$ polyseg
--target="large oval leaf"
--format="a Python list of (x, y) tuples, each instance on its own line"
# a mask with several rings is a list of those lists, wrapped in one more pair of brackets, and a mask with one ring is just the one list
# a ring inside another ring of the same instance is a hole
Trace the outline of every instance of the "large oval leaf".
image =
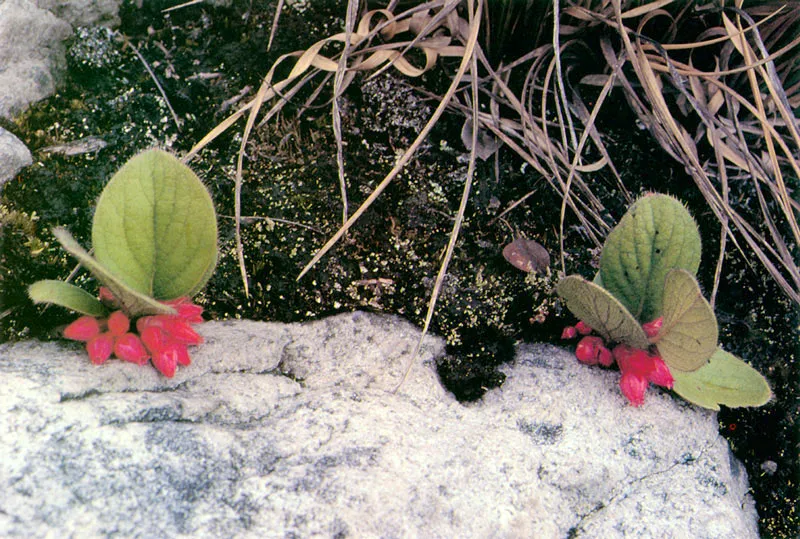
[(666, 195), (656, 194), (642, 197), (633, 205), (609, 235), (602, 251), (599, 273), (604, 287), (610, 292), (641, 322), (647, 322), (661, 315), (662, 289), (667, 272), (674, 268), (682, 268), (695, 275), (699, 266), (701, 249), (700, 236), (695, 222), (684, 206), (678, 200)]
[(557, 293), (565, 300), (570, 311), (578, 318), (591, 327), (608, 341), (623, 343), (635, 348), (646, 349), (649, 345), (648, 338), (637, 321), (619, 301), (603, 288), (577, 275), (572, 275), (562, 279), (558, 284)]
[(720, 404), (730, 407), (760, 406), (768, 402), (772, 395), (768, 382), (761, 374), (739, 358), (719, 349), (711, 357), (709, 363), (694, 372), (672, 372), (674, 380), (673, 390), (687, 401), (712, 410), (719, 410)]
[(660, 355), (672, 371), (693, 371), (702, 367), (717, 348), (718, 330), (717, 322), (712, 307), (703, 297), (698, 284), (694, 277), (685, 270), (677, 269), (669, 272), (665, 279), (663, 291), (663, 323), (655, 342)]
[(217, 249), (217, 228), (214, 208), (209, 193), (194, 173), (174, 156), (159, 150), (147, 150), (130, 159), (109, 181), (97, 203), (92, 232), (95, 259), (121, 282), (131, 289), (157, 299), (171, 299), (181, 296), (192, 296), (202, 288), (210, 276), (216, 263)]
[(89, 254), (65, 229), (57, 228), (52, 232), (64, 249), (78, 259), (80, 263), (92, 273), (96, 279), (109, 288), (115, 298), (120, 304), (122, 309), (131, 317), (153, 314), (174, 314), (175, 310), (171, 307), (161, 303), (152, 298), (133, 289), (121, 280)]
[(40, 280), (29, 286), (28, 291), (29, 296), (34, 303), (52, 303), (83, 314), (95, 317), (102, 317), (108, 312), (98, 299), (82, 289), (72, 284), (56, 280)]

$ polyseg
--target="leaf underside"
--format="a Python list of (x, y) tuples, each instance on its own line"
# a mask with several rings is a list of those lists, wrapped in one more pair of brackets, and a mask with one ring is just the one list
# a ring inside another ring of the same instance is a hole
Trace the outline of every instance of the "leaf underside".
[(713, 410), (719, 410), (719, 404), (731, 407), (752, 407), (764, 405), (771, 399), (772, 395), (768, 382), (759, 372), (737, 357), (718, 348), (704, 367), (692, 372), (672, 372), (674, 380), (673, 390), (684, 399), (699, 406)]
[(85, 267), (104, 285), (109, 288), (113, 295), (120, 303), (122, 308), (129, 316), (133, 317), (150, 314), (175, 314), (174, 309), (157, 301), (153, 298), (134, 290), (116, 276), (107, 268), (90, 255), (86, 250), (81, 247), (68, 231), (62, 228), (55, 228), (53, 233), (64, 249), (76, 258)]
[(662, 308), (662, 289), (667, 272), (674, 268), (682, 268), (695, 275), (699, 266), (701, 249), (700, 236), (695, 222), (682, 203), (666, 194), (646, 195), (635, 202), (609, 235), (602, 251), (599, 274), (604, 287), (626, 307), (639, 322), (649, 322), (660, 315)]
[(97, 317), (103, 317), (106, 313), (106, 309), (98, 299), (82, 289), (72, 284), (56, 280), (40, 280), (29, 286), (28, 291), (29, 296), (34, 303), (52, 303), (82, 314)]
[(570, 311), (578, 318), (587, 324), (608, 341), (623, 343), (636, 348), (645, 349), (649, 346), (648, 338), (637, 321), (623, 305), (605, 289), (592, 282), (588, 281), (579, 275), (571, 275), (561, 280), (558, 285), (557, 292), (565, 300)]
[(703, 296), (695, 278), (685, 270), (677, 269), (669, 272), (664, 282), (663, 323), (656, 345), (660, 355), (671, 370), (693, 371), (703, 366), (717, 348), (718, 330), (717, 321), (712, 308)]

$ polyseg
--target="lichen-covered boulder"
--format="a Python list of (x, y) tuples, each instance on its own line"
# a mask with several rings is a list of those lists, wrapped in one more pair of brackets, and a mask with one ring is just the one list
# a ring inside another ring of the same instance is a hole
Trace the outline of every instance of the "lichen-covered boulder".
[(11, 179), (23, 168), (32, 163), (32, 156), (26, 145), (13, 134), (6, 130), (0, 127), (0, 190), (2, 190), (2, 185)]
[(72, 34), (71, 26), (48, 11), (40, 8), (35, 3), (28, 0), (4, 0), (0, 5), (0, 78), (0, 117), (9, 118), (23, 110), (27, 105), (50, 95), (55, 90), (56, 85), (66, 66), (64, 40)]
[(207, 341), (193, 353), (193, 363), (170, 379), (136, 365), (112, 361), (96, 368), (79, 347), (68, 343), (23, 342), (0, 347), (0, 536), (319, 537), (653, 537), (757, 538), (756, 514), (749, 495), (746, 475), (717, 431), (716, 413), (695, 408), (665, 393), (652, 395), (641, 408), (629, 407), (617, 388), (615, 373), (583, 367), (567, 351), (540, 345), (519, 347), (516, 361), (504, 368), (508, 381), (475, 404), (461, 405), (439, 385), (432, 362), (445, 352), (442, 341), (430, 338), (404, 387), (393, 393), (420, 330), (397, 318), (356, 312), (309, 323), (291, 325), (242, 321), (206, 323), (199, 327)]

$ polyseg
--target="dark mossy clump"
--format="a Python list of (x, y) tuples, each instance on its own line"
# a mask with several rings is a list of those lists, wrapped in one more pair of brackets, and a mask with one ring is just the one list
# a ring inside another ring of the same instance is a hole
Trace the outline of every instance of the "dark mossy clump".
[[(25, 286), (40, 278), (65, 278), (76, 264), (58, 248), (48, 229), (65, 225), (88, 247), (93, 204), (111, 174), (135, 152), (155, 145), (183, 153), (238, 106), (252, 97), (264, 74), (281, 53), (302, 48), (342, 28), (342, 3), (334, 2), (296, 3), (283, 13), (272, 52), (265, 49), (275, 6), (237, 1), (225, 8), (201, 4), (162, 14), (163, 2), (150, 1), (139, 8), (132, 2), (124, 3), (120, 32), (79, 29), (69, 54), (70, 77), (59, 94), (31, 108), (10, 128), (29, 144), (37, 162), (4, 188), (0, 207), (17, 212), (17, 220), (4, 225), (0, 277), (4, 293), (0, 324), (0, 339), (56, 336), (53, 330), (73, 317), (59, 308), (35, 308), (25, 297)], [(233, 174), (241, 124), (209, 145), (191, 164), (211, 190), (220, 218), (220, 263), (201, 300), (212, 318), (300, 321), (356, 309), (399, 314), (421, 325), (463, 188), (467, 154), (460, 140), (461, 118), (446, 115), (412, 162), (328, 255), (298, 282), (299, 271), (341, 224), (342, 206), (328, 102), (294, 120), (292, 105), (284, 115), (257, 129), (247, 149), (242, 199), (244, 253), (251, 293), (245, 296), (235, 251), (233, 217)], [(437, 365), (444, 384), (461, 400), (475, 400), (504, 381), (496, 366), (513, 358), (513, 343), (520, 340), (557, 342), (563, 325), (574, 322), (551, 293), (560, 266), (558, 234), (561, 202), (546, 182), (509, 151), (502, 149), (496, 169), (492, 160), (479, 164), (463, 228), (436, 310), (432, 331), (448, 339), (448, 356)], [(766, 536), (789, 536), (798, 519), (791, 501), (797, 498), (798, 365), (796, 312), (758, 265), (745, 263), (741, 254), (730, 250), (717, 303), (723, 346), (757, 366), (771, 381), (777, 400), (761, 410), (725, 410), (719, 415), (722, 431), (748, 469)], [(436, 70), (413, 82), (387, 73), (371, 81), (359, 76), (341, 100), (350, 213), (362, 203), (414, 138), (432, 111), (432, 102), (421, 99), (410, 83), (441, 90), (447, 74)], [(628, 189), (634, 196), (648, 190), (670, 193), (685, 201), (700, 224), (704, 243), (701, 283), (710, 292), (720, 227), (688, 177), (625, 112), (625, 102), (620, 98), (607, 106), (599, 124)], [(526, 275), (504, 261), (502, 247), (521, 235), (537, 240), (551, 253), (551, 274)], [(568, 213), (564, 240), (567, 270), (589, 276), (596, 271), (597, 248)], [(612, 226), (628, 207), (613, 178), (603, 169), (592, 178), (592, 188), (608, 210), (602, 217)], [(46, 152), (43, 148), (93, 136), (106, 143), (101, 149), (75, 156)], [(154, 71), (181, 123), (178, 128), (166, 103), (131, 46), (135, 46)], [(499, 219), (504, 208), (533, 191), (526, 202)], [(90, 291), (97, 286), (80, 272), (76, 281)]]

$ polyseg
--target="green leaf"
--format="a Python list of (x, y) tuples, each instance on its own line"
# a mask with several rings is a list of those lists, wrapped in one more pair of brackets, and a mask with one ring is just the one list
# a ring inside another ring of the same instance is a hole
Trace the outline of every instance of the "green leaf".
[(95, 259), (77, 243), (67, 230), (60, 228), (56, 228), (52, 231), (64, 249), (75, 257), (103, 284), (110, 289), (115, 298), (120, 302), (122, 308), (129, 316), (133, 317), (151, 314), (175, 314), (174, 309), (157, 301), (153, 298), (139, 292), (131, 288)]
[(731, 407), (760, 406), (770, 401), (772, 395), (768, 382), (761, 374), (739, 358), (718, 348), (711, 357), (708, 364), (693, 372), (672, 372), (674, 379), (673, 390), (687, 401), (712, 410), (719, 410), (719, 404)]
[(668, 271), (674, 268), (682, 268), (695, 275), (699, 266), (701, 249), (700, 236), (695, 222), (684, 206), (678, 200), (666, 195), (657, 194), (643, 196), (633, 205), (609, 235), (602, 251), (599, 273), (604, 287), (612, 294), (641, 322), (649, 322), (661, 314), (663, 284)]
[(672, 371), (693, 371), (702, 367), (717, 348), (718, 326), (713, 310), (708, 302), (703, 297), (697, 281), (690, 273), (682, 269), (670, 270), (665, 279), (663, 297), (663, 325), (655, 341), (660, 356)]
[(39, 280), (28, 287), (28, 295), (35, 304), (50, 303), (58, 305), (85, 315), (96, 317), (103, 317), (107, 312), (102, 303), (86, 291), (72, 284), (56, 280)]
[(620, 342), (636, 348), (645, 349), (649, 346), (648, 338), (637, 321), (623, 305), (606, 290), (600, 286), (577, 275), (572, 275), (561, 279), (557, 287), (557, 293), (565, 300), (570, 311), (578, 318), (591, 327), (607, 341)]
[(93, 224), (92, 239), (96, 260), (121, 282), (138, 293), (162, 300), (194, 295), (203, 287), (213, 272), (217, 257), (217, 227), (214, 207), (208, 191), (192, 170), (170, 154), (159, 150), (148, 150), (133, 157), (111, 178), (98, 201)]

